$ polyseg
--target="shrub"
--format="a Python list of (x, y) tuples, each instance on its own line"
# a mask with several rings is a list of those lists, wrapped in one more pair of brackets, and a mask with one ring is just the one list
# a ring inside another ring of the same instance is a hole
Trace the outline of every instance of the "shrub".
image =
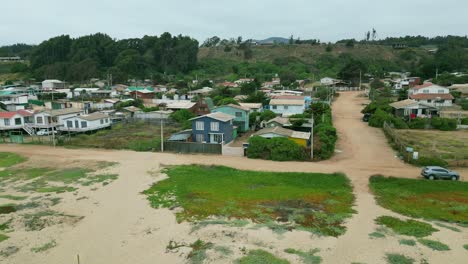
[(410, 264), (414, 263), (414, 259), (410, 258), (400, 254), (386, 254), (387, 263), (392, 264)]
[(335, 149), (335, 144), (337, 140), (337, 134), (336, 130), (333, 126), (329, 125), (322, 124), (315, 128), (314, 145), (314, 158), (320, 160), (327, 159), (331, 157), (334, 153)]
[(277, 138), (267, 139), (259, 136), (255, 136), (249, 139), (248, 157), (251, 158), (272, 160), (279, 161), (305, 160), (307, 156), (305, 149), (293, 141), (286, 138)]
[(416, 241), (411, 239), (401, 239), (400, 241), (399, 239), (399, 244), (401, 245), (414, 246), (416, 245)]
[(421, 166), (439, 166), (444, 167), (448, 166), (448, 162), (440, 158), (434, 157), (419, 157), (419, 159), (417, 160), (413, 160), (412, 158), (411, 163), (413, 164)]
[(409, 121), (408, 126), (411, 129), (426, 129), (430, 122), (430, 119), (424, 118), (416, 118)]
[(394, 117), (393, 117), (391, 121), (391, 122), (396, 129), (407, 129), (408, 127), (408, 126), (405, 121), (400, 118)]
[(465, 118), (461, 119), (461, 124), (464, 125), (468, 125), (468, 118)]
[(393, 119), (394, 119), (392, 115), (379, 108), (377, 108), (377, 109), (374, 114), (373, 114), (369, 120), (369, 126), (376, 127), (383, 127), (383, 124), (386, 122), (392, 123)]
[(434, 129), (436, 129), (444, 131), (452, 131), (456, 130), (457, 126), (457, 120), (455, 119), (444, 118), (440, 118), (436, 117), (431, 120), (431, 124)]

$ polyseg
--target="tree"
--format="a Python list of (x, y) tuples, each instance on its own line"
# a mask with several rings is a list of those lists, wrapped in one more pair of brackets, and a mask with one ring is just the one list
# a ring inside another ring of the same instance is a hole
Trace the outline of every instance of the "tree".
[(190, 119), (195, 117), (195, 115), (191, 112), (185, 109), (182, 109), (175, 112), (170, 115), (171, 119), (175, 120), (176, 121), (181, 125), (183, 129), (187, 129), (191, 127), (191, 124)]
[(370, 83), (370, 87), (374, 89), (376, 89), (383, 88), (385, 85), (381, 80), (376, 78), (377, 79), (375, 79)]
[(363, 73), (365, 73), (367, 68), (365, 64), (362, 61), (354, 59), (352, 59), (340, 70), (339, 75), (342, 79), (346, 80), (351, 81), (353, 85), (357, 86), (359, 84), (359, 80)]
[(218, 101), (217, 105), (219, 106), (226, 105), (230, 104), (239, 105), (239, 104), (234, 98), (228, 97), (226, 98), (224, 98)]
[(329, 44), (327, 44), (325, 51), (327, 52), (331, 52), (333, 50), (333, 46), (330, 42)]
[(349, 48), (350, 48), (354, 47), (355, 43), (355, 40), (353, 39), (349, 39), (348, 41), (347, 39), (345, 46)]
[(276, 117), (276, 115), (273, 111), (269, 110), (264, 110), (266, 111), (261, 112), (261, 120), (264, 121), (268, 121)]

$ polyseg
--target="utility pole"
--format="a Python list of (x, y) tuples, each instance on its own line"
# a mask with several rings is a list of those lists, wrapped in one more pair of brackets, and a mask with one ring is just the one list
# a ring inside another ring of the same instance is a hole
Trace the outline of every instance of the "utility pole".
[(164, 152), (164, 144), (163, 129), (163, 124), (164, 120), (161, 115), (160, 123), (161, 127), (160, 131), (161, 129), (161, 152)]
[(360, 79), (359, 86), (359, 90), (361, 90), (362, 82), (362, 72), (360, 69)]
[(312, 113), (311, 122), (311, 160), (313, 160), (314, 156), (313, 154), (314, 144), (313, 132), (314, 126), (314, 120), (313, 115)]

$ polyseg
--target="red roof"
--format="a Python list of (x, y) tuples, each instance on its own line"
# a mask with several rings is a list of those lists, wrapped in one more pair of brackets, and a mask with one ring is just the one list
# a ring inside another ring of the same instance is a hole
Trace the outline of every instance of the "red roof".
[(430, 82), (427, 82), (421, 85), (414, 86), (413, 89), (420, 89), (428, 87), (435, 85), (434, 84)]
[(453, 100), (454, 98), (451, 94), (447, 93), (443, 93), (445, 94), (413, 94), (409, 96), (411, 99), (422, 100), (433, 100), (439, 98), (443, 100)]
[(18, 110), (17, 113), (24, 117), (26, 117), (33, 116), (34, 114), (34, 112), (32, 111), (24, 110), (20, 109), (22, 110)]
[(13, 117), (18, 113), (15, 112), (0, 112), (0, 118), (5, 119), (9, 119)]

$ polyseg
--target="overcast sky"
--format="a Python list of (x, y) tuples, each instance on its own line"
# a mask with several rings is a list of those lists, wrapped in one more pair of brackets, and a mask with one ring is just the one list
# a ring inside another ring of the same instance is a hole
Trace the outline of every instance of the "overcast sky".
[(430, 36), (445, 35), (468, 35), (468, 0), (458, 0), (431, 1), (423, 0), (250, 0), (119, 0), (14, 0), (1, 2), (0, 29), (0, 45), (19, 43), (37, 44), (51, 37), (67, 33), (73, 37), (99, 32), (106, 33), (117, 39), (160, 34), (167, 31), (173, 34), (182, 34), (191, 36), (201, 41), (214, 35), (224, 38), (241, 36), (245, 38), (262, 39), (273, 36), (288, 37), (292, 34), (303, 39), (317, 38), (323, 41), (334, 41), (346, 38), (362, 39), (366, 31), (375, 28), (380, 39), (389, 36), (420, 35)]

